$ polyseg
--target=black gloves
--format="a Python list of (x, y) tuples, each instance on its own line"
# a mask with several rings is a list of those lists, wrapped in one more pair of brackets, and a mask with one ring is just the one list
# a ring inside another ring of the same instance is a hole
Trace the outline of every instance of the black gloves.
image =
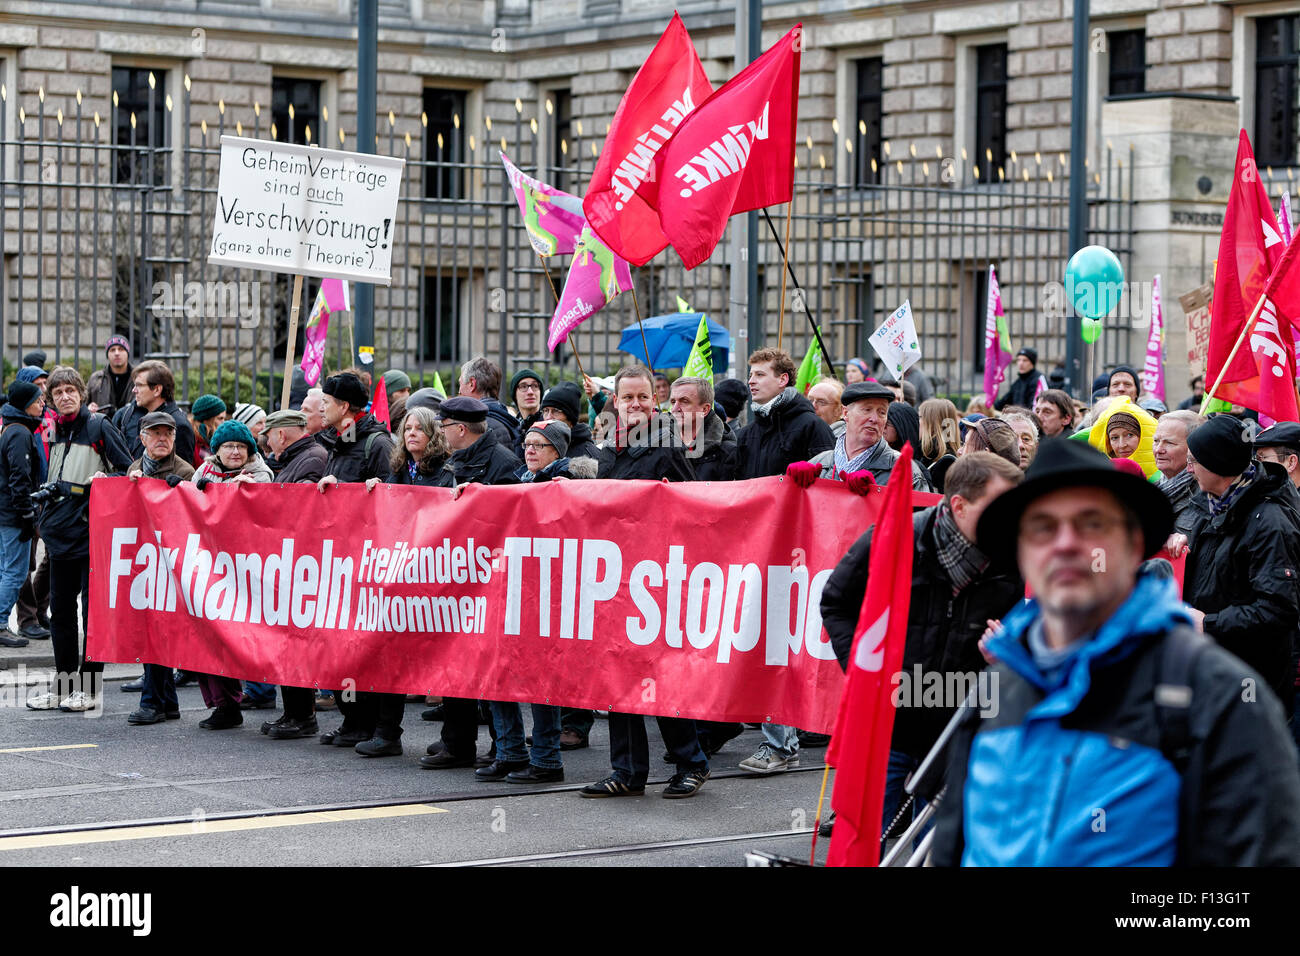
[(172, 473), (166, 476), (165, 480), (170, 488), (174, 488), (185, 480), (180, 475)]
[(28, 542), (34, 537), (36, 532), (35, 525), (35, 515), (34, 512), (20, 516), (19, 523), (20, 532), (19, 537), (20, 542)]

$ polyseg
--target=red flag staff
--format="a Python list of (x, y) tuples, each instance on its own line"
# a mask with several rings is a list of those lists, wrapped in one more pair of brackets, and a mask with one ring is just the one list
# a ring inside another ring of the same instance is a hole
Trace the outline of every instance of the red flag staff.
[[(832, 377), (838, 377), (832, 357), (821, 336), (819, 322), (810, 314), (806, 293), (803, 298), (804, 306), (804, 312), (812, 329), (813, 335), (819, 345), (824, 359), (831, 371)], [(773, 222), (766, 208), (763, 208), (763, 214), (773, 238), (782, 254), (785, 271), (788, 275), (795, 289), (800, 292), (804, 291), (786, 255), (786, 249), (782, 244)]]
[(791, 199), (787, 206), (787, 215), (785, 235), (785, 244), (782, 249), (783, 259), (782, 278), (777, 349), (782, 349), (784, 319), (785, 313), (785, 300), (787, 271), (789, 267), (786, 258), (789, 249), (791, 222), (794, 197), (793, 182), (792, 180), (791, 191)]
[[(576, 333), (576, 329), (571, 332), (566, 340), (566, 343), (572, 351), (581, 377), (578, 382), (582, 381), (587, 377), (581, 362), (580, 357), (573, 340)], [(547, 278), (548, 283), (552, 290), (555, 301), (558, 307), (560, 299), (559, 293), (555, 286), (550, 270), (546, 268), (545, 259), (538, 253), (539, 261)]]

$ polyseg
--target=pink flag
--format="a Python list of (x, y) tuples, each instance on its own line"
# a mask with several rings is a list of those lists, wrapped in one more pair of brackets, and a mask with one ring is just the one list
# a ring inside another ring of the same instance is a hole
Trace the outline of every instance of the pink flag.
[(1284, 191), (1280, 201), (1278, 213), (1278, 220), (1279, 226), (1284, 243), (1289, 245), (1293, 232), (1290, 214), (1290, 201), (1289, 190)]
[(333, 312), (350, 310), (346, 280), (328, 278), (323, 280), (304, 330), (304, 350), (301, 365), (308, 386), (315, 386), (319, 380), (322, 370), (330, 317)]
[(574, 252), (576, 241), (585, 223), (581, 199), (529, 177), (511, 163), (503, 152), (501, 158), (516, 196), (530, 241), (539, 256), (544, 257)]
[(1159, 274), (1153, 280), (1151, 320), (1144, 367), (1141, 376), (1141, 389), (1143, 393), (1152, 395), (1161, 401), (1165, 402), (1164, 367), (1164, 327), (1159, 285)]
[(984, 389), (986, 402), (991, 408), (997, 397), (997, 392), (1005, 376), (1005, 369), (1012, 359), (1010, 339), (994, 266), (990, 265), (988, 280), (988, 291), (986, 311)]
[(584, 222), (561, 296), (549, 327), (547, 351), (553, 351), (576, 327), (618, 295), (632, 287), (632, 279), (628, 262), (617, 255)]

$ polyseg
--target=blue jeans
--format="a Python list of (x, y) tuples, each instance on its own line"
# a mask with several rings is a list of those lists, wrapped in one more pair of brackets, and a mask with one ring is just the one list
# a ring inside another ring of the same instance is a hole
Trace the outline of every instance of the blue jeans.
[(274, 705), (277, 685), (248, 681), (244, 681), (244, 696), (259, 702), (268, 702)]
[(141, 707), (164, 713), (169, 712), (175, 713), (179, 710), (179, 706), (174, 679), (173, 669), (169, 666), (153, 664), (144, 664), (143, 688), (140, 701)]
[[(893, 820), (906, 798), (904, 788), (908, 775), (919, 766), (919, 759), (901, 751), (890, 750), (882, 817), (882, 835)], [(918, 797), (913, 800), (911, 811), (900, 824), (900, 836), (915, 817), (926, 805), (926, 801)], [(933, 820), (915, 837), (914, 848), (919, 845), (919, 841), (933, 825)]]
[(561, 708), (553, 705), (531, 704), (533, 726), (531, 756), (526, 747), (521, 707), (518, 703), (493, 701), (489, 704), (496, 734), (496, 759), (503, 762), (519, 762), (527, 759), (536, 767), (549, 770), (562, 769), (560, 754)]
[(784, 757), (789, 757), (798, 753), (799, 747), (798, 732), (796, 727), (764, 722), (761, 727), (764, 741), (779, 752)]
[(31, 543), (18, 540), (22, 529), (0, 524), (0, 611), (4, 614), (0, 621), (0, 629), (7, 628), (10, 614), (27, 577), (31, 551)]

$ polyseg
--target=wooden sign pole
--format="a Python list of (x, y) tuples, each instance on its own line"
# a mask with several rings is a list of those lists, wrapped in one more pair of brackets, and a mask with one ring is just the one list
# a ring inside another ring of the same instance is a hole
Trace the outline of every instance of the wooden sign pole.
[(285, 360), (285, 366), (280, 405), (280, 409), (284, 410), (289, 408), (292, 385), (296, 338), (297, 334), (302, 287), (302, 274), (297, 274), (294, 278)]

